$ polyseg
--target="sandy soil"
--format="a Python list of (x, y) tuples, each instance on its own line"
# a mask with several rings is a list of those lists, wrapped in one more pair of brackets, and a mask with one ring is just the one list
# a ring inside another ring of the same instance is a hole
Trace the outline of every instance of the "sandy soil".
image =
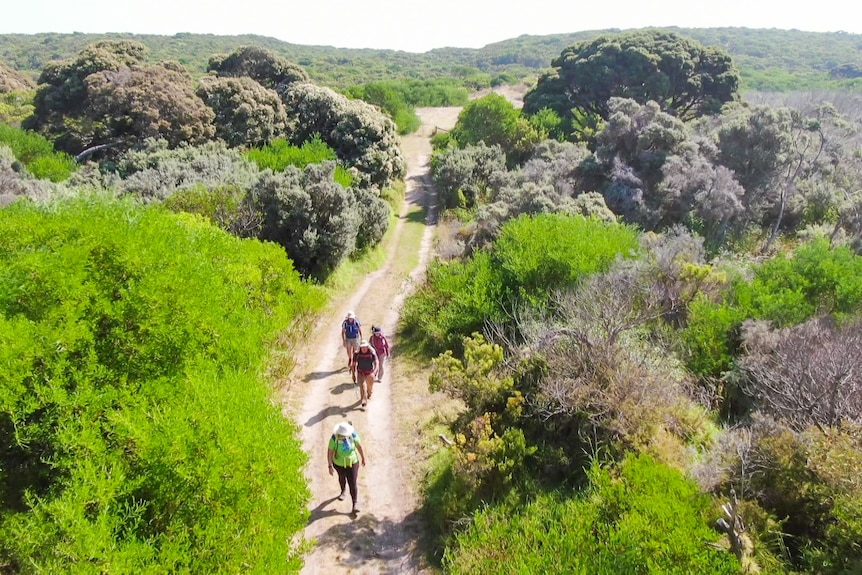
[[(417, 514), (418, 500), (416, 458), (410, 456), (415, 446), (416, 424), (432, 403), (423, 374), (408, 373), (399, 366), (397, 354), (388, 365), (383, 381), (375, 385), (373, 397), (365, 410), (360, 409), (346, 365), (347, 359), (340, 340), (340, 323), (349, 309), (355, 311), (368, 337), (372, 323), (383, 326), (391, 344), (403, 298), (423, 275), (432, 247), (436, 214), (429, 177), (430, 137), (437, 128), (451, 129), (461, 108), (428, 108), (416, 110), (424, 124), (418, 132), (401, 140), (408, 168), (406, 199), (394, 232), (391, 252), (385, 264), (362, 281), (346, 301), (336, 303), (320, 319), (301, 347), (306, 355), (298, 357), (293, 376), (282, 397), (285, 414), (298, 424), (306, 452), (311, 456), (305, 473), (312, 491), (311, 514), (304, 538), (316, 543), (305, 562), (304, 574), (341, 573), (369, 574), (429, 572), (417, 547), (422, 535), (422, 524)], [(337, 501), (338, 489), (337, 479), (328, 475), (325, 450), (335, 425), (342, 420), (351, 421), (362, 439), (368, 465), (360, 470), (359, 489), (361, 513), (351, 517), (351, 500)], [(393, 262), (405, 257), (400, 239), (406, 212), (415, 205), (428, 206), (428, 216), (419, 254), (419, 265), (406, 277), (394, 270)]]

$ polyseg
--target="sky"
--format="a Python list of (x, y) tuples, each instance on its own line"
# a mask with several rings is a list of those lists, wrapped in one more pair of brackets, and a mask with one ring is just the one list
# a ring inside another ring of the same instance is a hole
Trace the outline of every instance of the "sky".
[(664, 26), (691, 28), (733, 27), (795, 29), (816, 32), (862, 33), (862, 18), (851, 17), (846, 0), (826, 0), (810, 1), (722, 0), (714, 4), (692, 0), (595, 0), (588, 2), (557, 0), (301, 0), (9, 0), (0, 12), (0, 33), (126, 33), (172, 35), (183, 32), (222, 35), (257, 34), (296, 44), (359, 48), (391, 49), (418, 52), (445, 47), (475, 48), (524, 35), (544, 35), (614, 28), (625, 29)]

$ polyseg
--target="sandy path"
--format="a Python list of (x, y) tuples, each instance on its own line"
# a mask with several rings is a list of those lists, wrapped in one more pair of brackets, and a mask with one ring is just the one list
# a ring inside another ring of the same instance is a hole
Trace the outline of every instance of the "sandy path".
[[(335, 303), (321, 318), (303, 343), (295, 347), (306, 355), (297, 357), (293, 378), (282, 400), (286, 414), (300, 426), (304, 447), (310, 458), (306, 473), (312, 492), (310, 521), (305, 531), (305, 538), (318, 543), (306, 558), (304, 574), (343, 573), (369, 574), (426, 572), (416, 546), (423, 528), (417, 513), (418, 502), (415, 470), (409, 469), (411, 444), (404, 440), (404, 431), (418, 415), (415, 398), (409, 396), (428, 383), (420, 382), (402, 391), (397, 359), (388, 365), (384, 380), (374, 386), (374, 395), (364, 412), (360, 409), (346, 365), (346, 354), (341, 346), (340, 324), (348, 310), (353, 310), (362, 322), (364, 336), (369, 336), (372, 324), (382, 325), (387, 336), (394, 333), (400, 307), (404, 297), (424, 271), (431, 252), (436, 211), (429, 183), (428, 165), (431, 149), (429, 139), (436, 127), (451, 129), (461, 108), (428, 108), (416, 110), (424, 124), (417, 133), (403, 138), (402, 144), (408, 168), (406, 199), (393, 235), (389, 257), (382, 267), (366, 277), (346, 301)], [(337, 501), (338, 487), (336, 478), (328, 475), (325, 454), (326, 445), (335, 425), (345, 419), (351, 421), (362, 438), (368, 461), (360, 471), (359, 490), (361, 513), (352, 518), (350, 498), (342, 502)], [(429, 206), (428, 219), (419, 251), (419, 264), (407, 277), (392, 264), (405, 256), (403, 250), (416, 248), (402, 245), (399, 241), (407, 211), (416, 206)]]

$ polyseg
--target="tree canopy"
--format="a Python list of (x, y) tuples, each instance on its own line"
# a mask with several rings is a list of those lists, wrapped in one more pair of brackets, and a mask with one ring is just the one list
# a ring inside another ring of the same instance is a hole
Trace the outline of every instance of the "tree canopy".
[(24, 127), (37, 131), (54, 140), (58, 148), (71, 154), (77, 154), (89, 147), (106, 143), (119, 144), (121, 148), (148, 137), (161, 137), (176, 145), (180, 142), (195, 143), (211, 138), (213, 134), (213, 114), (194, 93), (191, 76), (177, 63), (149, 65), (145, 63), (147, 49), (143, 44), (131, 41), (101, 41), (85, 47), (74, 60), (64, 61), (47, 65), (40, 76), (33, 115), (24, 122)]
[(702, 115), (718, 112), (723, 104), (736, 98), (739, 76), (732, 64), (730, 55), (720, 48), (706, 47), (695, 41), (672, 32), (656, 30), (647, 30), (614, 35), (603, 35), (593, 40), (580, 42), (565, 49), (552, 63), (553, 69), (540, 77), (537, 84), (525, 97), (524, 110), (530, 115), (547, 108), (556, 112), (577, 136), (589, 136), (609, 114), (608, 100), (612, 97), (630, 98), (642, 104), (651, 100), (656, 101), (663, 111), (685, 120)]
[(226, 56), (216, 56), (211, 58), (206, 71), (215, 72), (218, 76), (231, 77), (249, 77), (265, 87), (272, 89), (295, 82), (309, 82), (309, 77), (304, 69), (281, 56), (264, 48), (256, 46), (243, 46)]

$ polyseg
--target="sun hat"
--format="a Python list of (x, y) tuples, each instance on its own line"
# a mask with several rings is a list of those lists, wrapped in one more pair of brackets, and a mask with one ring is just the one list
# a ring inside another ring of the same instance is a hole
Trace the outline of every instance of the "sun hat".
[(345, 421), (338, 424), (334, 427), (333, 433), (337, 436), (349, 436), (353, 434), (354, 430), (353, 426), (349, 423)]
[(362, 340), (360, 343), (360, 347), (367, 347), (369, 346), (369, 342), (366, 340)]
[(355, 318), (355, 314), (353, 311), (349, 311), (347, 314), (347, 318), (350, 319)]

